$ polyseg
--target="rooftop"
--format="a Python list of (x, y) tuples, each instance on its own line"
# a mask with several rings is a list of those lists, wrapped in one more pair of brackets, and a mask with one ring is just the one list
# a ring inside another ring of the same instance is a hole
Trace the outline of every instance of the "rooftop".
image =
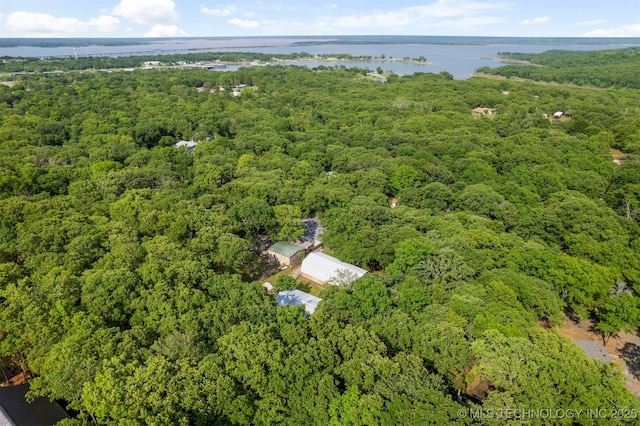
[(268, 248), (268, 250), (279, 254), (287, 257), (291, 257), (303, 249), (302, 247), (286, 242), (277, 242)]
[(175, 147), (179, 148), (184, 146), (188, 148), (195, 148), (196, 144), (196, 142), (192, 140), (188, 141), (180, 141), (175, 144)]
[(344, 279), (351, 282), (367, 273), (367, 271), (354, 265), (341, 261), (336, 258), (323, 253), (312, 252), (303, 260), (301, 269), (302, 273), (321, 282), (327, 282), (340, 276), (341, 272), (345, 275)]
[(295, 306), (304, 305), (305, 311), (309, 314), (313, 314), (318, 304), (322, 299), (296, 289), (293, 290), (283, 291), (279, 293), (276, 297), (278, 303), (283, 306)]
[(21, 425), (53, 425), (61, 420), (69, 417), (60, 405), (43, 397), (37, 397), (30, 403), (26, 401), (25, 395), (29, 389), (29, 383), (6, 387), (0, 387), (0, 425), (4, 426)]
[(303, 236), (301, 236), (299, 240), (302, 242), (308, 242), (316, 244), (322, 241), (320, 237), (323, 231), (323, 229), (318, 218), (314, 216), (314, 218), (303, 219), (304, 232)]

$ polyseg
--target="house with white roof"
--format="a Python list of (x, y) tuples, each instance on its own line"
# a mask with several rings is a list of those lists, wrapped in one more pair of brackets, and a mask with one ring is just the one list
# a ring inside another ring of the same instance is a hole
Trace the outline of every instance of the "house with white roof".
[(186, 147), (189, 152), (193, 151), (194, 150), (196, 146), (196, 142), (192, 140), (188, 141), (185, 141), (184, 140), (177, 142), (175, 145), (176, 148)]
[(301, 268), (301, 277), (316, 283), (321, 284), (329, 283), (332, 284), (350, 284), (358, 278), (362, 277), (367, 271), (354, 265), (341, 261), (336, 258), (323, 253), (315, 252), (310, 254), (302, 261)]

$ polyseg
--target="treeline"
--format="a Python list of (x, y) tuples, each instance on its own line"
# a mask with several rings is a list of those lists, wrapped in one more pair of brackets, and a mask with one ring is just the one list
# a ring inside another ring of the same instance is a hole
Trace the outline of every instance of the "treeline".
[(104, 46), (125, 46), (149, 44), (165, 41), (168, 38), (119, 38), (121, 37), (113, 38), (106, 37), (92, 38), (63, 38), (47, 37), (45, 38), (4, 38), (0, 39), (0, 47), (20, 47), (24, 46), (47, 47), (67, 47)]
[(313, 45), (340, 44), (346, 45), (401, 44), (453, 45), (535, 45), (539, 46), (586, 45), (614, 45), (627, 44), (634, 45), (638, 43), (637, 38), (631, 37), (556, 37), (502, 37), (480, 36), (411, 36), (389, 35), (375, 35), (353, 36), (339, 36), (325, 37), (314, 40), (307, 40), (293, 43), (298, 46)]
[(509, 65), (496, 68), (483, 67), (477, 70), (478, 72), (509, 77), (518, 77), (538, 81), (543, 81), (606, 88), (640, 88), (640, 48), (633, 47), (624, 49), (597, 51), (576, 51), (554, 50), (538, 54), (512, 53), (508, 52), (499, 54), (503, 59), (529, 62), (533, 65)]
[[(583, 91), (489, 79), (452, 80), (446, 75), (391, 76), (385, 84), (364, 79), (360, 70), (273, 66), (246, 68), (234, 73), (182, 70), (25, 76), (13, 87), (0, 86), (0, 360), (7, 371), (32, 373), (31, 392), (66, 401), (80, 422), (102, 424), (486, 424), (463, 415), (471, 408), (510, 409), (639, 410), (638, 400), (626, 390), (619, 366), (593, 361), (555, 330), (566, 314), (592, 320), (604, 340), (640, 325), (640, 227), (639, 92), (633, 90)], [(324, 240), (337, 257), (373, 271), (351, 286), (323, 289), (321, 304), (308, 320), (297, 307), (279, 307), (255, 280), (265, 266), (256, 252), (260, 245), (299, 234), (302, 218), (317, 213), (325, 226)], [(248, 85), (239, 97), (227, 90), (197, 91), (197, 87), (224, 87)], [(629, 153), (620, 166), (611, 161), (611, 146)], [(475, 117), (470, 111), (477, 106), (497, 109), (495, 116)], [(193, 153), (173, 147), (178, 140), (197, 140)], [(571, 110), (571, 119), (548, 120), (541, 114)], [(559, 424), (592, 424), (592, 418), (554, 419)], [(603, 424), (636, 423), (632, 417)]]
[(17, 58), (3, 57), (0, 63), (0, 72), (31, 72), (64, 71), (75, 70), (132, 68), (142, 66), (145, 61), (159, 61), (166, 65), (174, 65), (182, 61), (189, 63), (205, 61), (218, 61), (228, 63), (237, 63), (257, 61), (266, 62), (277, 60), (291, 60), (311, 58), (311, 54), (305, 52), (286, 54), (269, 54), (242, 52), (202, 52), (198, 53), (172, 54), (168, 55), (152, 55), (105, 57), (82, 57), (74, 58), (72, 54), (67, 58), (51, 58), (47, 59), (33, 58)]

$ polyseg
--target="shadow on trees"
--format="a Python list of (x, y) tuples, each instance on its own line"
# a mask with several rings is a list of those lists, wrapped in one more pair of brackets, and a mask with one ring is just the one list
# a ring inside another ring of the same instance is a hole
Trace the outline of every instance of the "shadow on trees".
[(635, 378), (640, 379), (640, 346), (636, 344), (627, 342), (624, 346), (620, 351), (620, 353), (626, 364), (629, 371)]

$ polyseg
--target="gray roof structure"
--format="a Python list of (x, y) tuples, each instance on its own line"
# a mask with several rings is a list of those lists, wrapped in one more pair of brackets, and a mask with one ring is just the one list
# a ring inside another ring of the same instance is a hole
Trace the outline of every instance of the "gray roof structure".
[(313, 314), (318, 304), (322, 299), (296, 289), (292, 290), (282, 291), (277, 294), (276, 299), (279, 304), (283, 306), (295, 306), (304, 305), (305, 311), (309, 314)]
[(299, 241), (304, 243), (307, 242), (312, 243), (314, 246), (322, 242), (321, 237), (322, 231), (323, 233), (323, 228), (318, 218), (314, 217), (303, 220), (304, 234), (300, 237)]
[(603, 362), (612, 362), (612, 359), (610, 355), (600, 344), (596, 342), (591, 340), (587, 340), (573, 339), (574, 342), (584, 350), (586, 354), (589, 358), (599, 360)]
[(28, 403), (25, 397), (30, 385), (26, 382), (25, 384), (5, 387), (0, 387), (0, 426), (18, 426), (31, 425), (46, 426), (53, 425), (62, 420), (69, 417), (65, 410), (58, 404), (43, 397), (37, 397), (32, 402)]

